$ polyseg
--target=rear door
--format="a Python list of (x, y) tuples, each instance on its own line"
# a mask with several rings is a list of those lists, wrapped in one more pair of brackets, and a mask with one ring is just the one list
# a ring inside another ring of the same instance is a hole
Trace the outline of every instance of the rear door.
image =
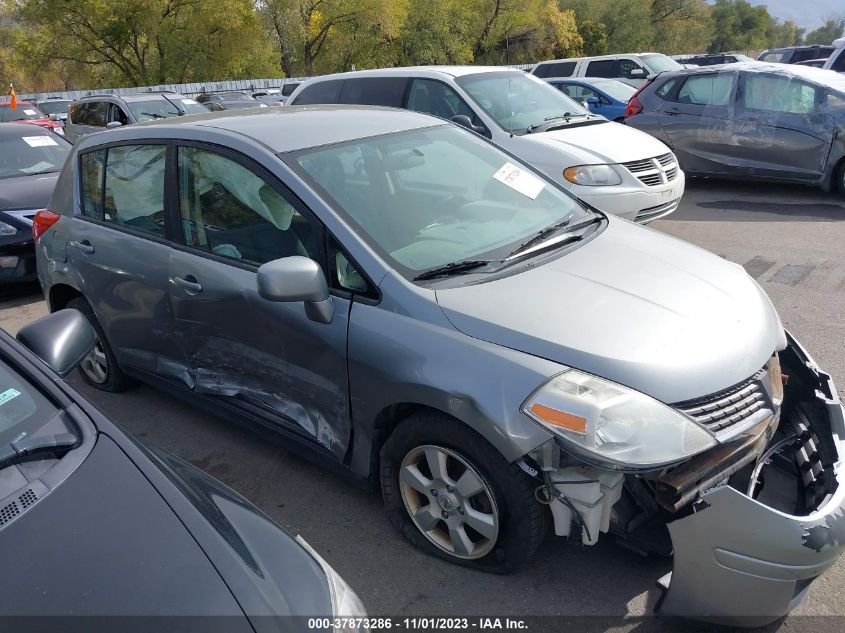
[(737, 79), (736, 72), (722, 72), (691, 74), (669, 92), (659, 105), (658, 120), (680, 162), (683, 169), (687, 170), (715, 173), (730, 171), (732, 162), (731, 128)]
[(164, 200), (165, 174), (168, 155), (166, 143), (146, 143), (142, 144), (121, 144), (79, 153), (81, 208), (66, 228), (68, 266), (75, 271), (82, 293), (91, 305), (105, 331), (108, 341), (121, 364), (159, 373), (172, 357), (173, 342), (168, 283), (169, 247), (168, 243), (169, 223), (166, 219)]
[(816, 183), (824, 174), (835, 130), (834, 119), (821, 107), (825, 93), (822, 88), (788, 75), (753, 72), (742, 72), (740, 85), (739, 106), (732, 122), (733, 151), (742, 166), (756, 174)]
[(318, 323), (307, 318), (303, 302), (277, 303), (261, 299), (256, 288), (256, 271), (262, 263), (294, 255), (310, 257), (326, 268), (324, 228), (286, 187), (255, 164), (239, 154), (211, 146), (184, 144), (177, 147), (177, 196), (181, 223), (180, 246), (173, 248), (169, 263), (170, 293), (178, 353), (194, 391), (244, 411), (272, 427), (294, 433), (323, 447), (339, 460), (345, 455), (351, 435), (347, 381), (347, 327), (351, 298), (333, 296), (334, 312), (331, 323)]

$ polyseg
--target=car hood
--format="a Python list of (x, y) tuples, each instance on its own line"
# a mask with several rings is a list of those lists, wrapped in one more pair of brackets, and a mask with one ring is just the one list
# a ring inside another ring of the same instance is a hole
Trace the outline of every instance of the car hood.
[(45, 174), (18, 176), (0, 179), (0, 210), (17, 210), (40, 209), (47, 207), (55, 187), (59, 172)]
[(488, 282), (436, 291), (437, 301), (452, 324), (464, 334), (592, 373), (644, 392), (668, 404), (714, 393), (742, 381), (761, 369), (773, 352), (785, 346), (785, 334), (773, 306), (758, 285), (739, 266), (699, 248), (647, 228), (611, 217), (605, 231), (573, 252), (523, 272)]
[(524, 135), (519, 138), (522, 143), (535, 144), (548, 148), (565, 151), (587, 164), (603, 164), (622, 163), (661, 155), (670, 151), (666, 145), (652, 136), (624, 125), (612, 122), (604, 122), (584, 125), (575, 124), (564, 128)]

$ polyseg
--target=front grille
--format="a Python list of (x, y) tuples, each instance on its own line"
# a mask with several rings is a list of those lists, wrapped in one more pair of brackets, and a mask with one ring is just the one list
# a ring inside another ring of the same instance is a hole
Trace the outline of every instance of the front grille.
[(656, 186), (674, 181), (678, 176), (678, 166), (675, 157), (671, 152), (663, 155), (652, 158), (622, 163), (624, 167), (646, 186)]
[(646, 223), (658, 218), (665, 216), (675, 211), (679, 204), (679, 198), (661, 205), (640, 210), (633, 220), (637, 223)]
[[(718, 436), (754, 417), (762, 418), (774, 414), (774, 409), (763, 383), (767, 376), (767, 369), (763, 368), (747, 380), (721, 392), (700, 398), (672, 405)], [(765, 415), (757, 415), (760, 411), (765, 411)]]

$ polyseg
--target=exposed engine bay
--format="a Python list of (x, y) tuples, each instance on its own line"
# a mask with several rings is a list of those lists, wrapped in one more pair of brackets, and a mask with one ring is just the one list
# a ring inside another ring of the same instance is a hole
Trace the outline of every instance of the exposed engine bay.
[(538, 473), (537, 499), (550, 505), (556, 534), (591, 546), (603, 532), (614, 536), (622, 544), (641, 553), (674, 556), (674, 571), (659, 581), (665, 592), (656, 610), (661, 613), (740, 625), (759, 626), (784, 615), (801, 600), (813, 579), (834, 563), (845, 545), (845, 489), (837, 478), (845, 422), (842, 407), (829, 377), (821, 371), (790, 336), (788, 345), (748, 382), (696, 402), (672, 405), (702, 423), (720, 440), (719, 445), (681, 463), (655, 472), (619, 472), (577, 461), (546, 446), (532, 454), (525, 467)]

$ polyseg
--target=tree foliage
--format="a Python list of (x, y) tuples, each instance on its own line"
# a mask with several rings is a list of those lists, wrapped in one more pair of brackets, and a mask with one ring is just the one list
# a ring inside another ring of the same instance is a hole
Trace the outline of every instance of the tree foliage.
[(845, 17), (832, 17), (808, 35), (793, 22), (774, 19), (764, 6), (754, 6), (745, 0), (0, 0), (0, 79), (15, 82), (21, 92), (99, 86), (144, 85), (266, 76), (303, 76), (354, 69), (419, 64), (516, 64), (553, 58), (623, 52), (657, 51), (672, 54), (712, 51), (747, 51), (804, 43), (829, 43), (844, 33)]

